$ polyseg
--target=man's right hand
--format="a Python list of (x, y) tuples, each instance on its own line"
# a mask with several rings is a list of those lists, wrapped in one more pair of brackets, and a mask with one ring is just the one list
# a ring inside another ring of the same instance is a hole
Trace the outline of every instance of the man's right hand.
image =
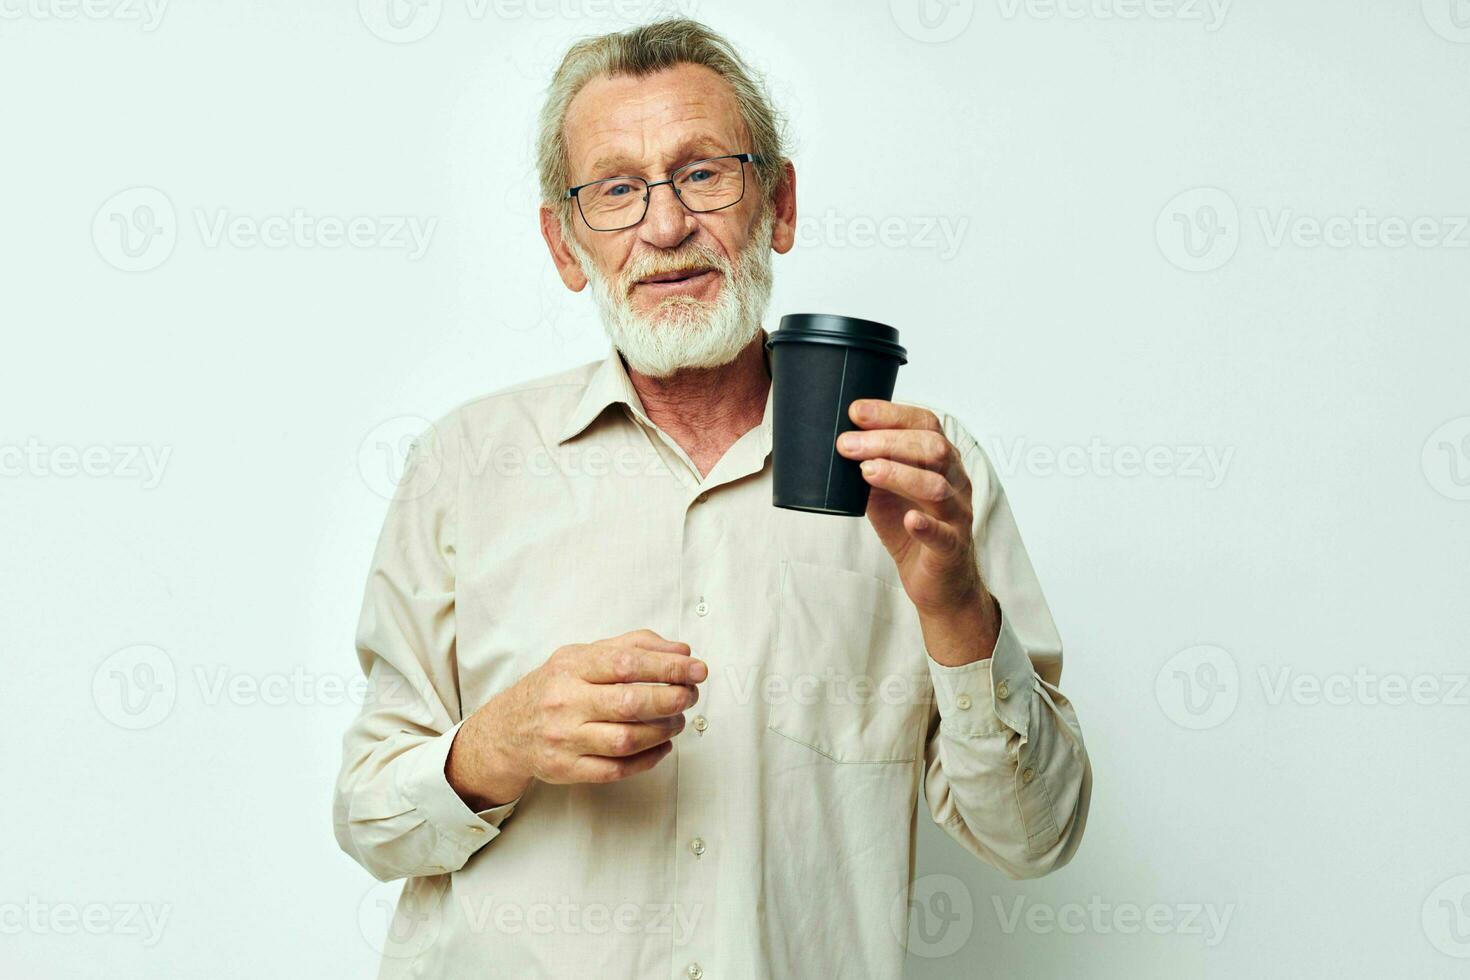
[(692, 657), (688, 644), (666, 640), (651, 630), (643, 629), (591, 643), (562, 646), (541, 666), (485, 704), (462, 724), (454, 739), (445, 767), (449, 783), (472, 810), (480, 811), (517, 799), (533, 779), (556, 784), (613, 782), (651, 768), (671, 750), (671, 739), (684, 728), (684, 712), (698, 701), (697, 684), (708, 678), (707, 664)]

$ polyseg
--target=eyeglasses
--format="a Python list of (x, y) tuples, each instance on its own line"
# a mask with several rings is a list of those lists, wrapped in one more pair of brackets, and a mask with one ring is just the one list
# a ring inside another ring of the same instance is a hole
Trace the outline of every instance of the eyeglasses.
[(636, 176), (611, 177), (568, 188), (567, 197), (575, 200), (585, 223), (593, 231), (616, 231), (635, 226), (646, 216), (652, 189), (663, 184), (670, 185), (676, 197), (688, 210), (698, 213), (712, 212), (733, 206), (743, 198), (745, 187), (745, 163), (757, 162), (760, 157), (752, 153), (741, 153), (694, 161), (673, 172), (666, 180), (651, 182)]

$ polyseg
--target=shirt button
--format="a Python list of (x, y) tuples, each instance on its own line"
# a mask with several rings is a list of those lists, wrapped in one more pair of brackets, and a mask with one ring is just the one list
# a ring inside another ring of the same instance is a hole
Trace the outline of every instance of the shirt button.
[(705, 716), (701, 715), (697, 715), (693, 721), (693, 725), (696, 731), (702, 733), (708, 728), (708, 722)]
[(968, 710), (971, 706), (972, 702), (970, 697), (966, 694), (960, 694), (956, 700), (956, 706), (961, 710)]
[(1004, 700), (1008, 698), (1009, 694), (1008, 680), (1002, 679), (996, 688), (995, 693), (999, 699)]
[(697, 615), (702, 617), (706, 615), (709, 609), (708, 605), (702, 597), (695, 607), (695, 611)]
[(693, 854), (700, 857), (706, 850), (706, 846), (702, 838), (696, 837), (691, 840), (689, 846)]
[(485, 833), (484, 828), (478, 825), (468, 825), (467, 830), (473, 833), (480, 834)]
[(701, 966), (696, 962), (691, 962), (686, 969), (686, 973), (690, 980), (700, 980), (704, 977), (704, 972)]
[(703, 503), (707, 502), (709, 496), (708, 492), (701, 492), (696, 498), (696, 503)]
[(1028, 784), (1033, 780), (1035, 774), (1033, 768), (1028, 767), (1022, 772), (1023, 783)]

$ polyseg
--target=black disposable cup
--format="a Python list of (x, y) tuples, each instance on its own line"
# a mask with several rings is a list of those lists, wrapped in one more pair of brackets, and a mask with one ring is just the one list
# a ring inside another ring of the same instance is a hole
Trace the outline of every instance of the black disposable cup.
[(773, 504), (779, 508), (845, 516), (864, 516), (871, 486), (862, 477), (859, 462), (838, 454), (835, 439), (842, 432), (857, 428), (848, 415), (851, 403), (859, 398), (891, 399), (899, 366), (907, 362), (906, 351), (898, 342), (898, 330), (877, 322), (830, 314), (793, 314), (782, 317), (779, 329), (768, 336), (773, 387)]

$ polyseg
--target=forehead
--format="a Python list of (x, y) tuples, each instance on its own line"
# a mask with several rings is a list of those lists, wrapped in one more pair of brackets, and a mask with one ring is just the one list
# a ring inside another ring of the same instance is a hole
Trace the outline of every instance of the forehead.
[(680, 65), (640, 78), (625, 75), (597, 77), (586, 84), (569, 105), (564, 125), (572, 177), (577, 180), (612, 167), (624, 172), (660, 170), (683, 159), (747, 151), (745, 129), (732, 86), (712, 70), (700, 65)]

